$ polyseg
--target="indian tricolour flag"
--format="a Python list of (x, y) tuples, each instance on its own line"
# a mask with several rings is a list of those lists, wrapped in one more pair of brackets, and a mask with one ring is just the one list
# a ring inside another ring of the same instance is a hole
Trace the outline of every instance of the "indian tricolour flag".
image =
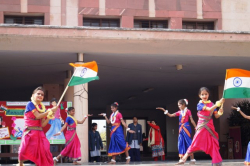
[(226, 75), (224, 89), (223, 98), (250, 98), (250, 71), (245, 70), (241, 69), (227, 69), (226, 71)]
[(99, 80), (99, 77), (97, 76), (98, 68), (97, 63), (94, 61), (86, 63), (80, 64), (78, 64), (70, 63), (71, 66), (75, 67), (75, 71), (71, 79), (68, 84), (68, 86), (73, 86), (83, 84), (90, 82), (90, 81)]

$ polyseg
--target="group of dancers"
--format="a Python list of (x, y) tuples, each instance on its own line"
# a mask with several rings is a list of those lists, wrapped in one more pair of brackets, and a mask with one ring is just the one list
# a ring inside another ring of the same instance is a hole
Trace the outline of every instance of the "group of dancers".
[[(49, 135), (56, 137), (62, 135), (63, 131), (67, 128), (65, 135), (66, 142), (65, 147), (57, 157), (53, 157), (50, 151), (50, 144), (42, 129), (44, 127), (49, 123), (56, 113), (58, 109), (55, 103), (52, 108), (46, 111), (44, 106), (42, 103), (44, 96), (44, 91), (42, 87), (38, 87), (33, 92), (30, 102), (27, 104), (24, 115), (25, 124), (26, 128), (22, 137), (21, 144), (19, 150), (19, 166), (23, 166), (24, 161), (29, 160), (33, 162), (38, 166), (52, 166), (56, 164), (62, 156), (72, 159), (74, 165), (79, 165), (78, 161), (81, 159), (80, 142), (76, 132), (76, 128), (77, 124), (83, 124), (87, 117), (93, 115), (87, 115), (81, 120), (76, 120), (74, 116), (76, 110), (72, 107), (69, 107), (67, 111), (68, 114), (63, 127), (57, 132)], [(219, 138), (214, 126), (212, 116), (214, 115), (216, 119), (223, 115), (223, 108), (220, 106), (226, 101), (222, 98), (214, 104), (209, 99), (209, 90), (205, 87), (200, 88), (198, 95), (201, 99), (197, 105), (197, 111), (198, 118), (197, 126), (192, 117), (191, 111), (187, 108), (188, 102), (185, 98), (178, 101), (179, 111), (172, 114), (163, 108), (159, 107), (155, 109), (162, 110), (168, 117), (175, 117), (179, 116), (179, 127), (178, 146), (180, 161), (175, 165), (183, 165), (189, 156), (191, 157), (190, 164), (195, 164), (196, 161), (193, 154), (196, 152), (202, 151), (211, 156), (212, 160), (212, 165), (220, 166), (222, 163), (222, 159), (219, 150)], [(98, 114), (105, 118), (108, 124), (112, 125), (110, 136), (111, 137), (108, 151), (108, 155), (112, 157), (110, 164), (115, 164), (117, 155), (125, 153), (126, 157), (126, 163), (129, 163), (131, 159), (128, 152), (130, 149), (129, 143), (125, 141), (122, 126), (123, 125), (127, 132), (131, 134), (135, 134), (135, 131), (130, 129), (125, 122), (121, 113), (118, 109), (119, 104), (116, 102), (110, 105), (112, 113), (108, 119), (105, 113)], [(164, 141), (160, 133), (160, 129), (153, 120), (152, 122), (148, 122), (151, 128), (149, 134), (148, 144), (152, 149), (152, 155), (154, 158), (160, 156), (165, 160)], [(191, 127), (189, 123), (189, 118), (196, 131), (192, 140), (191, 136)], [(246, 116), (239, 108), (234, 108), (240, 112), (243, 117), (250, 119), (250, 116)], [(250, 157), (246, 157), (246, 164), (250, 163)]]

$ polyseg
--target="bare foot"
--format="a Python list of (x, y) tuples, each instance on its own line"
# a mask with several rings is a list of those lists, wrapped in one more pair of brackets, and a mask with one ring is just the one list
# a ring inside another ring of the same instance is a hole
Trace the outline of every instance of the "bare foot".
[(116, 162), (111, 161), (107, 164), (116, 164)]
[(73, 162), (73, 165), (81, 165), (81, 164), (77, 162)]
[(130, 159), (127, 159), (126, 162), (126, 164), (129, 164), (130, 163)]
[(190, 161), (189, 165), (195, 165), (195, 161)]
[(174, 165), (184, 165), (186, 163), (183, 161), (179, 161), (179, 162)]

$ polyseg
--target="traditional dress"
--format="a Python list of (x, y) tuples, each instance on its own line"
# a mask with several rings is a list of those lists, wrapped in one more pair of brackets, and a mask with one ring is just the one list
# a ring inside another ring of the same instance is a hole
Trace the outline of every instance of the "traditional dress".
[[(219, 152), (219, 139), (218, 134), (215, 130), (213, 123), (212, 115), (209, 111), (205, 111), (206, 107), (212, 107), (213, 103), (210, 101), (205, 102), (201, 101), (197, 104), (197, 109), (198, 113), (197, 113), (199, 120), (196, 128), (196, 132), (193, 139), (192, 143), (187, 152), (188, 154), (193, 153), (198, 151), (202, 151), (211, 156), (212, 160), (212, 165), (220, 166), (222, 162), (222, 160), (221, 156)], [(218, 113), (215, 109), (214, 114)]]
[(176, 111), (175, 116), (179, 116), (179, 130), (178, 143), (179, 157), (183, 157), (188, 149), (192, 142), (191, 135), (191, 127), (189, 123), (189, 118), (192, 117), (190, 109), (185, 112), (184, 110), (181, 110), (177, 112)]
[(22, 138), (21, 143), (18, 154), (19, 154), (19, 160), (29, 160), (33, 162), (38, 166), (54, 166), (53, 157), (50, 151), (50, 144), (45, 135), (43, 131), (41, 123), (43, 121), (40, 119), (36, 119), (36, 118), (33, 113), (39, 110), (37, 110), (32, 102), (30, 102), (26, 105), (25, 114), (24, 112), (25, 129)]
[(165, 160), (164, 143), (164, 141), (161, 134), (160, 127), (156, 125), (154, 125), (151, 123), (148, 124), (151, 126), (149, 133), (148, 140), (148, 146), (152, 148), (152, 156), (156, 162), (157, 159), (158, 161), (158, 157), (161, 156), (162, 156), (162, 160)]
[(61, 117), (60, 113), (60, 109), (58, 108), (55, 114), (55, 118), (50, 120), (49, 123), (51, 126), (49, 130), (47, 131), (46, 135), (47, 139), (65, 139), (64, 135), (62, 132), (61, 135), (57, 136), (53, 136), (54, 134), (59, 132), (60, 130), (61, 132), (61, 122), (60, 117)]
[(67, 125), (67, 130), (65, 134), (66, 142), (65, 147), (60, 154), (63, 157), (67, 157), (72, 160), (75, 161), (80, 161), (81, 159), (81, 151), (80, 149), (81, 145), (78, 137), (76, 132), (77, 120), (73, 117), (69, 115), (68, 116), (65, 122)]
[(244, 164), (246, 165), (250, 165), (250, 141), (248, 144), (247, 151)]
[(123, 129), (121, 125), (121, 121), (123, 118), (121, 113), (117, 110), (116, 112), (112, 113), (110, 117), (110, 122), (111, 120), (112, 126), (110, 136), (111, 138), (108, 152), (108, 156), (112, 156), (121, 154), (130, 149), (129, 145), (126, 142), (124, 138)]

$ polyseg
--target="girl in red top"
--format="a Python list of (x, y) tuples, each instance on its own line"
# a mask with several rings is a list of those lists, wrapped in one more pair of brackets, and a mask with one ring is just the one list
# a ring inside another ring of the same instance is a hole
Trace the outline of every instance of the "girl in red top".
[(156, 123), (156, 121), (151, 121), (151, 124), (150, 121), (146, 122), (149, 124), (151, 128), (150, 129), (148, 139), (148, 146), (152, 148), (152, 156), (154, 159), (154, 161), (157, 161), (159, 156), (160, 158), (161, 156), (161, 160), (165, 160), (164, 143), (164, 141), (161, 134), (160, 128)]

